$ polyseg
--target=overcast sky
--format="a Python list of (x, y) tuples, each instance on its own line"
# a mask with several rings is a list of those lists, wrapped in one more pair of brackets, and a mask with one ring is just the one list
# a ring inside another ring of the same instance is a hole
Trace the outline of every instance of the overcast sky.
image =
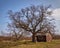
[[(53, 15), (56, 20), (57, 29), (60, 30), (60, 0), (0, 0), (0, 32), (2, 30), (6, 30), (7, 26), (8, 21), (9, 23), (8, 16), (8, 12), (7, 14), (8, 10), (18, 11), (22, 8), (28, 7), (32, 5), (43, 5), (41, 4), (45, 5), (49, 6), (47, 5), (52, 5), (52, 7), (51, 7), (53, 11)], [(60, 33), (59, 31), (58, 33)]]

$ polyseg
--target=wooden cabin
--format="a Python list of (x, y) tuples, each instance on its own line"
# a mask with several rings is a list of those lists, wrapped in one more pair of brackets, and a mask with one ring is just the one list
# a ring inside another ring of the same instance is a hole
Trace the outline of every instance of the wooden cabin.
[(36, 41), (39, 42), (51, 42), (52, 41), (52, 37), (51, 33), (37, 33), (36, 36)]

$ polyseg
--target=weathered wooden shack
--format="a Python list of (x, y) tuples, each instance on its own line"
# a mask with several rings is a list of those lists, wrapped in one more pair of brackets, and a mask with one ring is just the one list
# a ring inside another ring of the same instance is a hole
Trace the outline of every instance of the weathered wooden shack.
[(52, 37), (51, 33), (37, 33), (36, 36), (36, 38), (35, 38), (37, 42), (51, 42), (52, 41)]

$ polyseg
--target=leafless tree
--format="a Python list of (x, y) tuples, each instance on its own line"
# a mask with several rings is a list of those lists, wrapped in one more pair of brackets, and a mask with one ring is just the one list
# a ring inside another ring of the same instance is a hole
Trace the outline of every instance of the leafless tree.
[(8, 30), (11, 32), (9, 33), (10, 35), (13, 39), (13, 40), (17, 41), (16, 40), (22, 39), (21, 38), (23, 34), (23, 32), (21, 28), (16, 28), (15, 29), (14, 24), (8, 24)]
[(9, 12), (9, 16), (11, 20), (11, 23), (14, 23), (12, 24), (16, 27), (14, 28), (19, 28), (20, 30), (20, 28), (24, 29), (24, 30), (32, 33), (32, 41), (35, 42), (35, 35), (39, 32), (54, 32), (54, 27), (55, 27), (53, 22), (55, 22), (53, 20), (55, 19), (51, 18), (52, 11), (49, 10), (50, 6), (47, 7), (42, 5), (42, 6), (37, 5), (39, 6), (37, 6), (33, 5), (29, 7), (24, 8), (26, 9), (21, 9), (21, 11), (17, 12), (13, 12), (11, 9)]

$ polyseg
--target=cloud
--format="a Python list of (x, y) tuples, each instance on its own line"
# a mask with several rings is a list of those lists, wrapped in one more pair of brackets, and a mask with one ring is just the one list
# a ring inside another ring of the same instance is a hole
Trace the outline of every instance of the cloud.
[(56, 30), (56, 34), (59, 34), (60, 36), (60, 8), (55, 8), (57, 9), (52, 9), (53, 11), (52, 15), (55, 19), (56, 27), (57, 32)]
[(57, 20), (60, 20), (60, 8), (56, 8), (58, 9), (54, 9), (53, 12), (52, 16)]

